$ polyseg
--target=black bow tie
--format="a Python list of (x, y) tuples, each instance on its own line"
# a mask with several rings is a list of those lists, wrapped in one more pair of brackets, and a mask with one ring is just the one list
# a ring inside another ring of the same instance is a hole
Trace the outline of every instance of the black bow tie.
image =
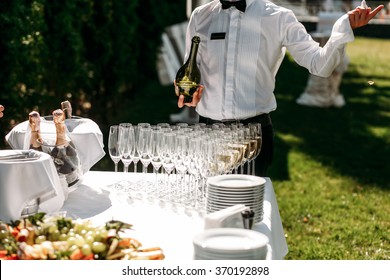
[(243, 12), (245, 12), (246, 6), (246, 2), (245, 0), (241, 0), (232, 2), (224, 0), (220, 0), (220, 1), (222, 5), (222, 9), (227, 9), (233, 6), (237, 8), (239, 10)]

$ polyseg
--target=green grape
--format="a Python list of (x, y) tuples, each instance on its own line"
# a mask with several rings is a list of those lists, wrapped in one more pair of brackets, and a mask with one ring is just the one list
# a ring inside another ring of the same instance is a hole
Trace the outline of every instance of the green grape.
[(37, 226), (35, 229), (35, 233), (37, 236), (42, 234), (43, 231), (42, 226)]
[(53, 233), (57, 230), (58, 230), (57, 226), (54, 224), (52, 223), (48, 225), (47, 231), (49, 234)]
[(7, 231), (2, 229), (0, 232), (0, 240), (8, 236), (8, 235)]
[(68, 235), (65, 233), (61, 233), (59, 237), (59, 240), (62, 241), (66, 241), (68, 239)]
[(66, 241), (70, 247), (71, 246), (72, 246), (76, 244), (76, 237), (74, 236), (70, 236)]
[(100, 231), (100, 236), (102, 239), (106, 239), (108, 235), (108, 231), (104, 228), (101, 228)]
[(86, 256), (92, 253), (92, 250), (90, 245), (88, 244), (84, 244), (81, 249), (82, 252), (84, 256)]
[(69, 247), (69, 251), (72, 252), (80, 248), (76, 245), (73, 245)]
[(35, 238), (35, 242), (36, 244), (40, 244), (45, 241), (46, 241), (46, 236), (44, 235), (40, 235)]
[(85, 242), (90, 245), (93, 245), (91, 244), (95, 241), (94, 236), (90, 235), (86, 235), (85, 238)]
[(87, 225), (87, 223), (82, 221), (77, 221), (74, 225), (74, 230), (76, 233), (80, 233), (84, 230), (86, 229)]
[(85, 240), (84, 237), (80, 236), (82, 235), (76, 234), (75, 239), (75, 245), (79, 246), (77, 247), (81, 247), (85, 244)]
[(69, 229), (68, 227), (64, 227), (61, 229), (61, 233), (68, 233)]
[(95, 242), (92, 243), (92, 251), (95, 253), (101, 253), (105, 251), (106, 249), (106, 245), (104, 243), (95, 241)]
[(102, 238), (100, 230), (95, 230), (97, 231), (93, 232), (94, 240), (99, 242), (103, 239)]
[(49, 234), (49, 240), (51, 241), (55, 241), (60, 240), (60, 236), (61, 234), (59, 230), (57, 228), (53, 233)]

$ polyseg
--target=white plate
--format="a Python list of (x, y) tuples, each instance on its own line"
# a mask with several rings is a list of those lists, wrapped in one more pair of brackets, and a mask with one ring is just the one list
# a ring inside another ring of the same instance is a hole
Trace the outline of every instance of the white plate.
[[(208, 205), (206, 206), (207, 210), (212, 211), (212, 212), (222, 210), (230, 207), (234, 205)], [(249, 208), (255, 212), (255, 216), (257, 216), (258, 213), (262, 213), (263, 211), (261, 206), (256, 207), (252, 207), (248, 206)]]
[(232, 189), (243, 189), (247, 188), (248, 189), (255, 188), (258, 186), (264, 185), (267, 182), (264, 178), (256, 176), (239, 174), (228, 174), (226, 175), (220, 175), (212, 177), (210, 177), (207, 181), (208, 184), (213, 187), (222, 187)]
[(252, 250), (245, 252), (231, 252), (227, 254), (226, 252), (220, 253), (204, 251), (198, 247), (195, 247), (194, 254), (195, 259), (200, 260), (264, 260), (266, 259), (267, 251), (267, 246), (254, 250)]
[(261, 250), (268, 244), (269, 240), (267, 236), (257, 231), (243, 229), (233, 228), (214, 228), (212, 229), (208, 229), (194, 236), (193, 241), (194, 246), (195, 250), (200, 250), (204, 252), (217, 253), (231, 253), (242, 254), (249, 251), (256, 250)]
[(209, 191), (205, 194), (209, 197), (211, 197), (223, 200), (232, 200), (230, 199), (237, 200), (245, 200), (262, 199), (264, 195), (264, 192), (261, 192), (253, 194), (242, 194), (244, 195), (239, 194), (229, 195), (225, 195), (217, 193), (211, 192), (213, 191)]
[(205, 198), (208, 204), (219, 204), (224, 205), (231, 204), (235, 205), (236, 204), (242, 204), (259, 205), (264, 203), (264, 200), (260, 198), (258, 199), (229, 199), (229, 200), (210, 197), (209, 196)]
[[(209, 213), (217, 211), (223, 210), (232, 206), (234, 205), (219, 206), (217, 205), (212, 205), (208, 204), (206, 207), (206, 209)], [(252, 206), (254, 207), (248, 206), (251, 210), (255, 212), (255, 216), (257, 217), (263, 214), (264, 210), (263, 212), (262, 206)]]
[(237, 188), (229, 187), (225, 187), (208, 185), (207, 190), (209, 190), (218, 193), (225, 194), (251, 194), (263, 191), (265, 186), (266, 185), (257, 186), (248, 188), (244, 187)]
[(243, 204), (248, 207), (253, 208), (262, 208), (263, 206), (263, 205), (262, 201), (256, 202), (240, 201), (236, 202), (232, 201), (231, 202), (215, 201), (208, 200), (207, 203), (207, 205), (218, 207), (220, 206), (223, 207), (228, 207), (233, 206), (239, 204)]
[(207, 192), (211, 192), (218, 195), (223, 195), (227, 196), (236, 195), (252, 195), (265, 192), (264, 191), (264, 188), (248, 189), (234, 189), (228, 188), (228, 189), (223, 187), (213, 188), (209, 187), (208, 189), (207, 187)]

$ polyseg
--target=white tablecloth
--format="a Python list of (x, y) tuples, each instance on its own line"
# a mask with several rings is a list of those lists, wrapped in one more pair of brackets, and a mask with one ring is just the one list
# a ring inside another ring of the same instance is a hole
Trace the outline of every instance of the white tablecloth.
[[(66, 211), (68, 215), (74, 218), (88, 219), (97, 225), (101, 225), (112, 219), (130, 223), (134, 225), (131, 234), (146, 246), (158, 246), (162, 248), (167, 260), (193, 260), (193, 249), (192, 240), (194, 235), (204, 230), (204, 219), (199, 217), (190, 217), (184, 214), (175, 213), (169, 210), (161, 208), (157, 205), (153, 205), (140, 201), (129, 204), (124, 194), (119, 195), (107, 186), (119, 181), (126, 175), (122, 173), (90, 171), (85, 174), (83, 182), (74, 192), (70, 193), (68, 198), (61, 210)], [(253, 230), (261, 232), (269, 237), (269, 242), (267, 259), (283, 259), (287, 253), (288, 249), (274, 192), (272, 182), (267, 178), (264, 197), (264, 218), (262, 222), (254, 225)], [(140, 179), (141, 174), (128, 173), (128, 180), (135, 181)]]
[[(82, 166), (83, 173), (89, 171), (91, 167), (104, 157), (105, 153), (103, 147), (104, 147), (103, 140), (103, 135), (97, 124), (91, 120), (86, 118), (76, 118), (72, 119), (67, 119), (64, 121), (69, 132), (69, 135), (77, 150)], [(29, 149), (29, 136), (28, 138), (29, 124), (27, 120), (15, 126), (5, 137), (12, 149)], [(40, 128), (41, 128), (41, 132), (43, 140), (53, 141), (55, 144), (56, 130), (53, 121), (47, 120), (43, 117), (42, 118)]]
[[(10, 160), (0, 160), (0, 219), (6, 222), (19, 219), (25, 206), (34, 199), (40, 199), (40, 209), (48, 213), (56, 212), (62, 207), (67, 195), (67, 189), (62, 188), (56, 169), (52, 160), (48, 154), (40, 152), (35, 152), (40, 158), (26, 161)], [(24, 151), (14, 150), (0, 150), (0, 157), (7, 155)]]

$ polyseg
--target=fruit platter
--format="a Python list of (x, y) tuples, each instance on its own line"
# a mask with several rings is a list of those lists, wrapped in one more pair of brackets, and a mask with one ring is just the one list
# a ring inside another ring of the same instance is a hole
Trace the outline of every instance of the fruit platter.
[(60, 216), (49, 216), (44, 213), (38, 213), (6, 224), (0, 220), (0, 259), (3, 260), (161, 260), (165, 258), (162, 249), (158, 247), (143, 247), (141, 242), (136, 239), (131, 237), (132, 225), (115, 220), (111, 220), (100, 226), (95, 226), (90, 220), (73, 219), (69, 217)]

